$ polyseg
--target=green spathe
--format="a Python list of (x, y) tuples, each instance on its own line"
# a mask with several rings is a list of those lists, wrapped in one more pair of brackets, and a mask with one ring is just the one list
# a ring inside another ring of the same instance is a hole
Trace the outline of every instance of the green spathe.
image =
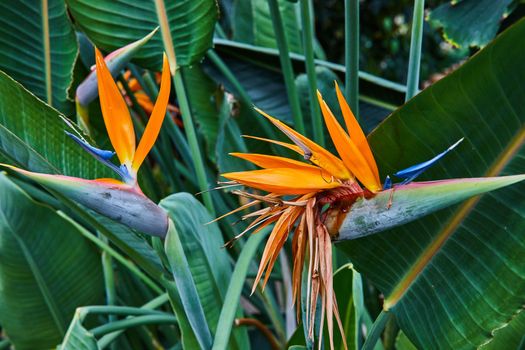
[(525, 180), (525, 175), (515, 175), (513, 176), (455, 179), (437, 181), (419, 182), (396, 186), (392, 189), (383, 191), (368, 199), (362, 197), (356, 200), (349, 210), (341, 224), (336, 241), (353, 239), (370, 235), (404, 224), (436, 211), (452, 205), (476, 195), (491, 191)]

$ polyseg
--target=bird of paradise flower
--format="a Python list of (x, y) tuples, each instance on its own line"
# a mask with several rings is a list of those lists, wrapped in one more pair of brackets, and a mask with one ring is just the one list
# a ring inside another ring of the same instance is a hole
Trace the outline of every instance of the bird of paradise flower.
[[(102, 163), (110, 168), (120, 176), (121, 180), (106, 178), (91, 180), (67, 176), (36, 173), (28, 171), (7, 164), (2, 165), (18, 172), (39, 183), (61, 192), (70, 198), (102, 214), (143, 232), (163, 237), (168, 229), (168, 218), (166, 213), (142, 193), (137, 181), (138, 170), (156, 141), (166, 113), (171, 87), (170, 72), (167, 58), (164, 54), (162, 74), (159, 94), (138, 146), (136, 144), (134, 128), (128, 108), (112, 76), (100, 51), (96, 48), (96, 67), (98, 91), (104, 121), (110, 140), (115, 152), (99, 149), (92, 146), (83, 139), (70, 133), (65, 132), (84, 149)], [(120, 162), (120, 166), (115, 165), (110, 159), (116, 154)]]
[[(299, 320), (301, 307), (301, 282), (305, 266), (307, 275), (306, 298), (306, 326), (308, 337), (313, 341), (315, 330), (315, 320), (319, 299), (321, 304), (319, 330), (321, 339), (325, 318), (329, 335), (330, 346), (333, 350), (334, 317), (342, 334), (345, 334), (339, 314), (333, 284), (332, 241), (340, 240), (339, 231), (346, 216), (356, 201), (360, 211), (368, 211), (368, 216), (373, 216), (380, 210), (384, 217), (392, 205), (394, 193), (399, 193), (403, 205), (420, 196), (430, 189), (431, 195), (430, 202), (419, 208), (411, 209), (411, 218), (398, 211), (390, 210), (395, 215), (387, 223), (374, 226), (379, 220), (363, 228), (353, 222), (347, 223), (347, 229), (357, 231), (345, 234), (351, 239), (401, 224), (474, 195), (508, 185), (523, 180), (523, 175), (495, 178), (454, 179), (410, 184), (415, 178), (457, 146), (462, 139), (432, 159), (393, 174), (405, 180), (393, 186), (389, 177), (381, 184), (377, 165), (371, 149), (363, 132), (336, 83), (335, 89), (347, 131), (339, 123), (318, 91), (318, 99), (327, 129), (340, 158), (261, 110), (256, 109), (291, 140), (294, 144), (256, 137), (246, 136), (282, 146), (300, 154), (308, 163), (283, 157), (260, 154), (230, 153), (250, 162), (263, 169), (221, 174), (230, 181), (227, 186), (240, 185), (268, 193), (261, 194), (240, 190), (232, 192), (251, 201), (217, 219), (257, 205), (264, 204), (263, 208), (242, 216), (242, 220), (253, 219), (246, 229), (234, 238), (237, 239), (250, 230), (256, 232), (271, 224), (275, 224), (265, 246), (253, 287), (252, 293), (261, 280), (263, 290), (281, 250), (293, 231), (292, 248), (293, 258), (292, 295)], [(464, 187), (454, 196), (448, 195), (451, 188)], [(367, 207), (365, 203), (375, 201), (373, 205)], [(343, 345), (347, 348), (346, 340), (343, 336)]]

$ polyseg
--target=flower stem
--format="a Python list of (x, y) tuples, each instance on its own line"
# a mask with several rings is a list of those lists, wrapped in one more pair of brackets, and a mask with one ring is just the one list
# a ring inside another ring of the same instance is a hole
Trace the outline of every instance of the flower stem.
[(148, 315), (146, 316), (139, 316), (117, 321), (100, 326), (95, 328), (90, 331), (95, 337), (102, 336), (109, 333), (120, 330), (143, 325), (156, 324), (177, 324), (177, 318), (172, 315)]
[(345, 87), (346, 97), (353, 112), (357, 119), (359, 120), (359, 40), (359, 0), (345, 0), (345, 65), (346, 69), (345, 76)]
[(302, 134), (305, 133), (304, 125), (299, 100), (296, 89), (295, 79), (291, 63), (289, 51), (281, 15), (277, 1), (278, 0), (268, 0), (269, 8), (278, 47), (279, 51), (279, 56), (286, 86), (288, 98), (292, 112), (295, 130)]
[(209, 187), (205, 170), (203, 157), (198, 143), (196, 131), (193, 121), (187, 97), (186, 90), (180, 69), (177, 69), (173, 76), (173, 80), (182, 117), (187, 139), (194, 162), (197, 179), (198, 184), (203, 197), (204, 203), (209, 212), (212, 217), (215, 216), (215, 210), (210, 192), (208, 191)]
[(317, 102), (316, 89), (317, 91), (317, 83), (314, 58), (312, 21), (310, 10), (310, 0), (300, 0), (301, 10), (301, 16), (303, 40), (303, 45), (309, 91), (311, 119), (312, 118), (313, 135), (315, 142), (324, 147), (324, 131), (319, 106)]
[(385, 327), (387, 322), (391, 316), (391, 312), (383, 310), (381, 312), (374, 322), (370, 330), (369, 334), (368, 334), (361, 350), (373, 350), (377, 342), (380, 337), (382, 332)]
[(276, 139), (276, 135), (275, 131), (271, 127), (263, 118), (259, 117), (256, 113), (252, 108), (254, 104), (252, 100), (242, 85), (233, 73), (214, 50), (210, 50), (207, 52), (207, 56), (224, 76), (233, 86), (243, 103), (247, 106), (254, 117), (254, 119), (268, 137), (272, 139)]
[[(140, 309), (152, 310), (160, 306), (169, 301), (169, 296), (165, 293), (153, 299), (147, 303), (140, 307)], [(103, 349), (110, 344), (124, 331), (124, 329), (120, 329), (105, 335), (98, 341), (98, 345), (100, 349)]]
[(416, 95), (418, 91), (420, 69), (421, 53), (423, 29), (424, 13), (424, 0), (415, 0), (413, 13), (411, 37), (407, 83), (407, 90), (405, 100), (406, 101)]

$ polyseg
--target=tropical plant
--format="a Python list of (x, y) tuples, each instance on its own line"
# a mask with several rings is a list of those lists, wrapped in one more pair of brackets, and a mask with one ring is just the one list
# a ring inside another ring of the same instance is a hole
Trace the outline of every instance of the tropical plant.
[[(525, 115), (525, 25), (523, 1), (428, 1), (400, 2), (396, 8), (381, 1), (346, 0), (336, 5), (306, 0), (172, 0), (20, 0), (0, 4), (0, 267), (0, 349), (161, 349), (305, 349), (520, 348), (525, 344), (525, 265), (524, 129)], [(370, 51), (373, 27), (391, 28), (394, 22), (398, 33), (381, 37), (381, 51)], [(413, 13), (409, 23), (384, 10), (406, 12), (408, 6)], [(406, 84), (379, 77), (384, 70), (387, 77), (406, 76)], [(386, 46), (385, 67), (373, 66)], [(379, 22), (359, 25), (362, 12)], [(326, 28), (335, 28), (340, 38), (321, 35)], [(447, 49), (439, 53), (424, 42), (440, 43)], [(392, 57), (407, 48), (403, 58)]]

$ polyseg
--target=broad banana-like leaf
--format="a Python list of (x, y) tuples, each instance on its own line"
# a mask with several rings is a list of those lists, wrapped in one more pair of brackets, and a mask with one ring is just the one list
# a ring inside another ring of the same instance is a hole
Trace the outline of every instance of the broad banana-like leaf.
[(110, 179), (88, 180), (68, 176), (44, 174), (31, 172), (7, 165), (3, 165), (51, 189), (58, 191), (67, 197), (99, 213), (127, 226), (149, 234), (164, 237), (168, 229), (168, 217), (166, 212), (145, 196), (136, 188), (116, 180)]
[(470, 178), (411, 183), (397, 186), (393, 189), (383, 191), (371, 198), (361, 197), (353, 203), (343, 204), (343, 207), (331, 209), (327, 216), (328, 222), (326, 223), (330, 231), (338, 234), (335, 240), (339, 241), (353, 239), (384, 231), (415, 220), (419, 218), (467, 199), (473, 196), (501, 188), (525, 180), (525, 175), (479, 178)]
[[(152, 1), (132, 0), (67, 0), (66, 3), (77, 23), (96, 46), (108, 51), (112, 51), (124, 46), (130, 42), (144, 37), (156, 27), (160, 26), (164, 41), (171, 46), (166, 48), (160, 35), (153, 37), (135, 57), (137, 62), (150, 69), (157, 69), (161, 67), (162, 51), (166, 51), (169, 58), (173, 50), (176, 54), (177, 65), (185, 66), (199, 61), (212, 44), (212, 37), (218, 13), (217, 3), (213, 0), (196, 1), (190, 0), (173, 1), (159, 0)], [(174, 65), (171, 69), (177, 69)]]
[(103, 279), (100, 256), (95, 249), (82, 235), (73, 224), (58, 214), (51, 208), (33, 200), (19, 187), (12, 182), (4, 173), (0, 174), (0, 324), (16, 349), (50, 349), (61, 341), (77, 307), (84, 305), (99, 304), (103, 298)]
[[(520, 340), (508, 334), (525, 334), (525, 327), (519, 316), (523, 314), (523, 296), (525, 292), (525, 195), (525, 183), (521, 182), (468, 201), (382, 233), (337, 244), (350, 256), (355, 267), (385, 294), (384, 308), (392, 312), (403, 331), (419, 349), (444, 349), (497, 348), (496, 344), (505, 344), (505, 348), (518, 348)], [(504, 32), (457, 70), (420, 93), (395, 112), (370, 135), (369, 139), (383, 176), (431, 158), (464, 136), (464, 142), (421, 176), (423, 180), (485, 176), (489, 177), (521, 174), (525, 172), (525, 54), (525, 45), (521, 45), (525, 36), (525, 20), (521, 20)], [(397, 204), (394, 192), (392, 208)]]
[(19, 0), (17, 1), (0, 1), (0, 21), (1, 25), (0, 46), (0, 68), (21, 83), (29, 90), (46, 102), (64, 113), (68, 114), (72, 112), (74, 107), (72, 101), (68, 100), (68, 91), (73, 79), (73, 67), (79, 49), (73, 28), (68, 18), (64, 1), (60, 0)]

